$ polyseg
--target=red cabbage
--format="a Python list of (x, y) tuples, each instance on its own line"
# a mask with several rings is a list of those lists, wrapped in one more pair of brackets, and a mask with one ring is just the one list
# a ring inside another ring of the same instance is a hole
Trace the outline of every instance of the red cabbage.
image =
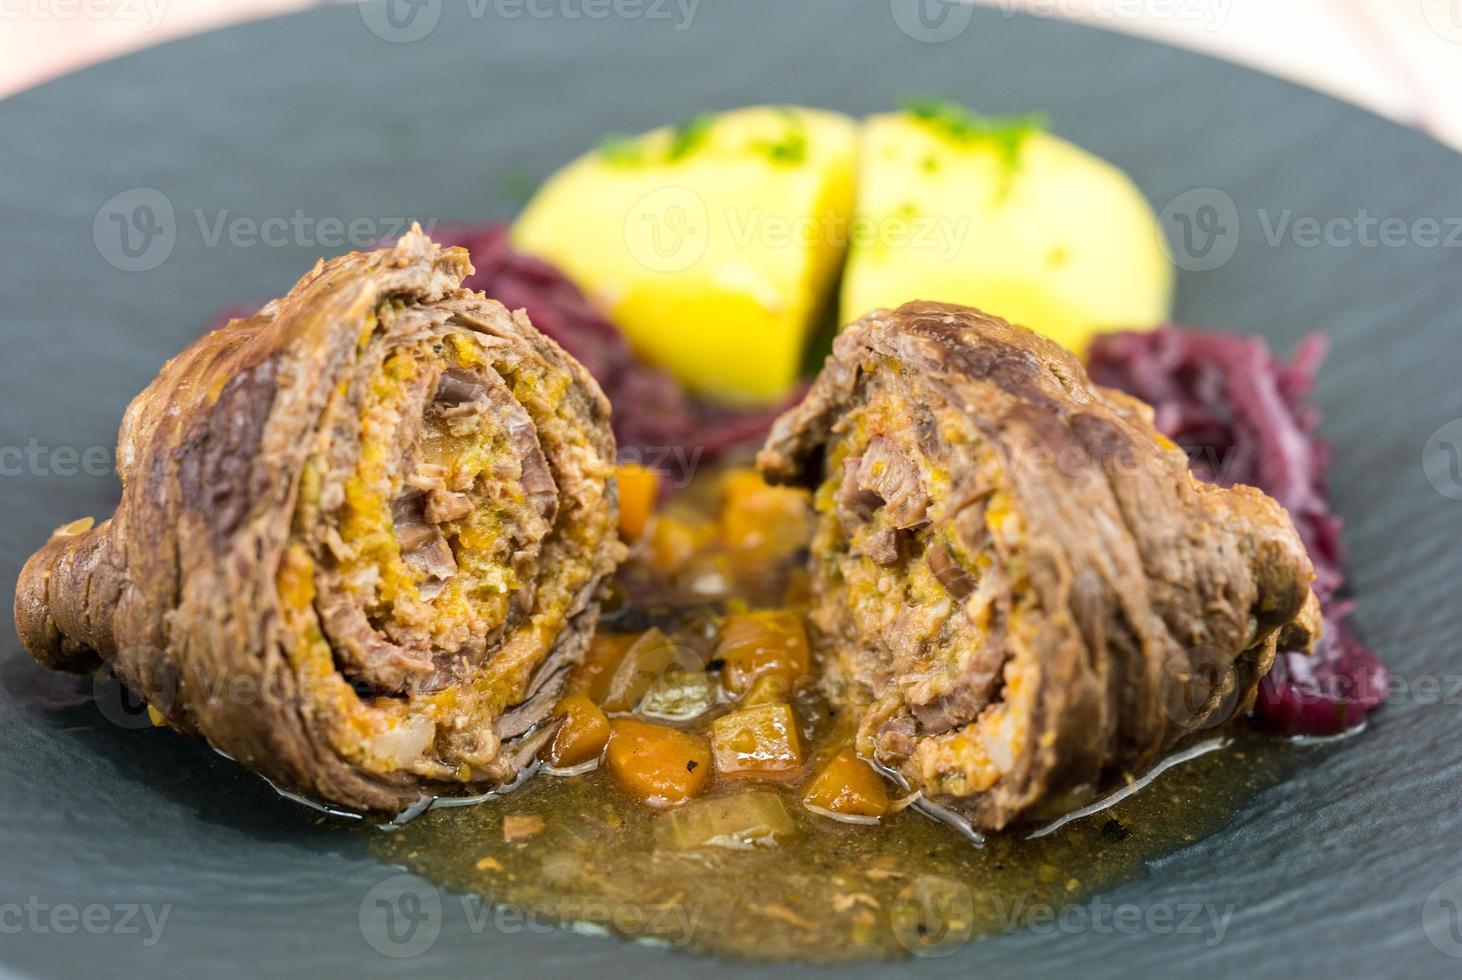
[(1288, 509), (1316, 567), (1315, 590), (1322, 603), (1326, 630), (1310, 656), (1282, 651), (1261, 688), (1256, 714), (1271, 729), (1290, 734), (1333, 734), (1357, 725), (1384, 697), (1389, 676), (1384, 666), (1358, 638), (1349, 620), (1352, 603), (1340, 597), (1348, 562), (1341, 542), (1341, 520), (1329, 508), (1325, 485), (1332, 449), (1318, 433), (1319, 413), (1307, 400), (1327, 343), (1316, 333), (1301, 341), (1290, 364), (1278, 360), (1262, 339), (1172, 326), (1153, 331), (1103, 335), (1092, 344), (1088, 367), (1093, 380), (1141, 398), (1154, 407), (1156, 426), (1187, 451), (1196, 474), (1224, 486), (1242, 482), (1264, 490)]

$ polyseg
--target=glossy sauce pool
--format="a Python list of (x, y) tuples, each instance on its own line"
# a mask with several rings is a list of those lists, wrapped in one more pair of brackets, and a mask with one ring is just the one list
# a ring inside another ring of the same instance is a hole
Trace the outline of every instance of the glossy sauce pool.
[[(379, 858), (507, 911), (515, 918), (694, 951), (761, 960), (840, 961), (945, 952), (981, 936), (1014, 931), (1054, 917), (1112, 884), (1141, 875), (1150, 862), (1220, 829), (1242, 803), (1316, 750), (1240, 728), (1189, 746), (1186, 761), (1170, 766), (1104, 809), (1041, 830), (1014, 830), (977, 840), (911, 806), (885, 815), (876, 824), (850, 825), (804, 808), (797, 779), (719, 779), (706, 798), (733, 797), (753, 789), (788, 817), (775, 841), (711, 843), (687, 846), (671, 832), (671, 817), (636, 802), (600, 767), (563, 775), (543, 769), (514, 788), (475, 805), (433, 809), (398, 826), (365, 828)], [(757, 566), (705, 555), (658, 574), (645, 559), (628, 567), (621, 577), (630, 600), (607, 616), (606, 627), (639, 630), (653, 625), (683, 637), (719, 611), (783, 600), (797, 589), (795, 557), (786, 552), (776, 563)], [(804, 690), (793, 701), (809, 747), (830, 737), (835, 719), (814, 690)], [(672, 504), (663, 521), (712, 522), (715, 479), (706, 478)], [(724, 696), (706, 717), (733, 709)]]

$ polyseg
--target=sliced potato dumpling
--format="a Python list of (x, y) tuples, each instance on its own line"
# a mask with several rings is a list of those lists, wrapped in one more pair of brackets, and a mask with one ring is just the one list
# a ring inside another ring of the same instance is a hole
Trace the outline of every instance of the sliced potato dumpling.
[(641, 356), (670, 370), (693, 391), (738, 403), (769, 403), (784, 396), (795, 382), (807, 335), (825, 306), (843, 259), (853, 192), (855, 122), (843, 115), (792, 107), (751, 107), (609, 142), (568, 165), (545, 183), (513, 228), (515, 247), (556, 263), (616, 321)]
[(1153, 327), (1167, 319), (1173, 278), (1155, 215), (1130, 178), (1116, 167), (1024, 120), (985, 120), (944, 102), (869, 118), (862, 131), (854, 237), (842, 285), (842, 322), (849, 322), (871, 310), (919, 299), (972, 305), (1042, 333), (1079, 353), (1096, 331)]

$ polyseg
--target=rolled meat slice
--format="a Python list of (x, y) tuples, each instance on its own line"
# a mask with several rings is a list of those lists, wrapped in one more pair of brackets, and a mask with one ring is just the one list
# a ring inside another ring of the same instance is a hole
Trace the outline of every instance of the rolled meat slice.
[(1319, 626), (1310, 562), (1286, 512), (1269, 497), (1245, 485), (1228, 490), (1194, 480), (1182, 451), (1155, 431), (1146, 404), (1091, 383), (1076, 357), (1043, 337), (970, 308), (922, 302), (872, 313), (844, 329), (806, 400), (777, 421), (757, 461), (770, 480), (813, 487), (819, 520), (811, 554), (812, 620), (832, 702), (856, 714), (859, 752), (983, 830), (1070, 812), (1118, 781), (1139, 774), (1185, 738), (1248, 711), (1280, 640), (1307, 649)]
[(219, 750), (291, 789), (354, 808), (396, 812), (433, 793), (488, 787), (514, 778), (552, 732), (551, 713), (566, 670), (580, 657), (596, 623), (601, 585), (620, 559), (608, 402), (585, 370), (525, 317), (459, 285), (471, 269), (465, 250), (438, 247), (416, 229), (393, 247), (323, 261), (283, 298), (206, 336), (171, 361), (126, 411), (117, 446), (123, 498), (111, 520), (64, 527), (25, 565), (16, 591), (16, 621), (22, 642), (41, 663), (84, 672), (104, 662), (170, 726), (201, 735)]

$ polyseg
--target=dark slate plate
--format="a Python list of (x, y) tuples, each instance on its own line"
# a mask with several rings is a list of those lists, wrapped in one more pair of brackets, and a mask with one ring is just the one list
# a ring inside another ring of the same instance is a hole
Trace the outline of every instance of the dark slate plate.
[[(1305, 331), (1323, 329), (1334, 343), (1317, 395), (1338, 450), (1333, 494), (1347, 519), (1361, 629), (1407, 684), (1368, 732), (1244, 807), (1226, 831), (1185, 849), (1103, 899), (1144, 909), (1198, 902), (1235, 908), (1226, 935), (1099, 928), (1004, 936), (918, 966), (926, 976), (1139, 976), (1185, 968), (1260, 976), (1423, 975), (1456, 968), (1462, 949), (1462, 804), (1458, 677), (1462, 421), (1459, 285), (1462, 281), (1462, 159), (1425, 137), (1311, 92), (1196, 55), (1069, 25), (959, 8), (920, 22), (901, 0), (853, 5), (844, 0), (710, 0), (695, 5), (479, 2), (463, 7), (425, 0), (415, 22), (388, 21), (382, 8), (329, 8), (189, 39), (91, 69), (0, 102), (0, 281), (3, 285), (0, 440), (6, 519), (0, 527), (0, 568), (7, 583), (54, 525), (112, 509), (117, 487), (92, 447), (110, 448), (126, 401), (224, 305), (279, 294), (319, 256), (342, 250), (317, 222), (358, 219), (362, 239), (393, 232), (396, 218), (475, 220), (512, 214), (512, 174), (546, 174), (611, 128), (631, 132), (699, 111), (762, 101), (807, 103), (858, 113), (886, 109), (910, 93), (945, 93), (989, 112), (1046, 109), (1058, 131), (1126, 167), (1179, 230), (1185, 217), (1218, 237), (1182, 249), (1181, 318), (1262, 333), (1285, 350)], [(404, 962), (379, 955), (363, 938), (359, 914), (371, 888), (394, 873), (367, 857), (358, 836), (320, 829), (304, 811), (196, 743), (128, 723), (111, 690), (49, 675), (29, 662), (7, 623), (0, 628), (0, 963), (20, 974), (387, 976), (404, 969), (456, 974), (561, 975), (764, 972), (579, 936), (474, 929), (454, 896), (443, 896), (440, 934), (427, 952)], [(1299, 218), (1336, 219), (1328, 243), (1312, 244)], [(170, 911), (160, 939), (130, 906)], [(1380, 218), (1404, 222), (1399, 239), (1381, 240)], [(277, 223), (251, 243), (247, 220)]]

